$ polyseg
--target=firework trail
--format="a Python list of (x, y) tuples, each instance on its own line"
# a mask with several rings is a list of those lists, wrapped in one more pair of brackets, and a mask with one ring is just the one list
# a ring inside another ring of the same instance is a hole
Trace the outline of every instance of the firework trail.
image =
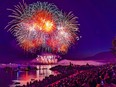
[(62, 53), (66, 53), (72, 44), (74, 44), (78, 37), (79, 40), (78, 31), (79, 33), (78, 27), (79, 23), (78, 25), (77, 17), (75, 17), (70, 11), (68, 14), (64, 13), (58, 9), (56, 5), (50, 3), (44, 2), (39, 2), (33, 3), (28, 5), (23, 1), (22, 5), (20, 2), (19, 4), (14, 6), (16, 8), (14, 9), (7, 9), (12, 11), (12, 14), (8, 16), (14, 18), (8, 23), (9, 24), (5, 27), (8, 28), (11, 33), (15, 36), (17, 40), (19, 45), (26, 51), (35, 52), (41, 48), (45, 50), (43, 51), (48, 51)]

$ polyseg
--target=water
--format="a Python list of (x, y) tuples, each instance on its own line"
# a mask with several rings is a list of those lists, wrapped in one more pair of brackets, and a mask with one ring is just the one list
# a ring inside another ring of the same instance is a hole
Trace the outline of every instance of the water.
[[(49, 69), (54, 66), (56, 65), (41, 65), (35, 66), (39, 69), (38, 70), (30, 71), (23, 71), (13, 72), (12, 70), (8, 72), (4, 72), (6, 71), (2, 68), (6, 66), (5, 64), (0, 64), (0, 87), (15, 87), (16, 85), (15, 83), (18, 82), (20, 82), (20, 85), (22, 85), (26, 84), (26, 83), (31, 81), (31, 79), (34, 80), (32, 79), (37, 80), (41, 80), (47, 76), (52, 75), (57, 75), (58, 73), (59, 72), (54, 72)], [(92, 61), (88, 60), (90, 61), (85, 60), (83, 61), (84, 60), (80, 61), (74, 61), (68, 60), (64, 60), (60, 62), (59, 61), (58, 65), (69, 65), (70, 63), (70, 62), (77, 65), (86, 65), (87, 63), (91, 65), (102, 65), (106, 63), (107, 62), (101, 61), (94, 61), (90, 60)], [(7, 64), (7, 66), (16, 67), (18, 67), (18, 64), (13, 64), (9, 63), (11, 64)], [(19, 85), (18, 83), (17, 86), (18, 85)]]
[(20, 83), (20, 85), (23, 85), (27, 83), (28, 82), (35, 80), (41, 80), (45, 78), (47, 76), (52, 75), (56, 75), (59, 73), (51, 71), (50, 68), (56, 65), (37, 65), (36, 68), (37, 66), (38, 70), (28, 71), (21, 71), (15, 72), (11, 70), (7, 72), (2, 68), (0, 68), (0, 87), (14, 87)]

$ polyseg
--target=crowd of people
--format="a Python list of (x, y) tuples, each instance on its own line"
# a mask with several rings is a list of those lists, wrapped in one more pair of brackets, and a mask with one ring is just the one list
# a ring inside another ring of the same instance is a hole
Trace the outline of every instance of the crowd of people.
[(116, 64), (109, 64), (98, 66), (93, 66), (88, 64), (86, 65), (81, 66), (77, 65), (73, 65), (71, 64), (68, 66), (57, 66), (51, 69), (52, 70), (56, 70), (61, 73), (56, 76), (51, 75), (48, 77), (47, 77), (41, 81), (38, 81), (36, 80), (32, 82), (27, 83), (27, 85), (23, 85), (22, 87), (116, 87)]
[(79, 73), (76, 75), (72, 77), (68, 77), (62, 80), (61, 80), (56, 84), (49, 85), (48, 87), (116, 87), (116, 64), (107, 64), (109, 65), (97, 66), (94, 68), (88, 70), (82, 71), (84, 72)]

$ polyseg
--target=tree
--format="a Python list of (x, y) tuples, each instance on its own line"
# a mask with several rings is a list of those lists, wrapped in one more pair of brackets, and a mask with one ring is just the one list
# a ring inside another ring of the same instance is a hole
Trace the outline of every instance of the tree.
[(112, 42), (112, 48), (111, 48), (113, 53), (116, 54), (116, 37), (115, 37)]

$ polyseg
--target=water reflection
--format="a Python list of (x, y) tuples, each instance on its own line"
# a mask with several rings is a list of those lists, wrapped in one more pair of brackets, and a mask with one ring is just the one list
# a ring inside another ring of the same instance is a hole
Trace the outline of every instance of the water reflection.
[(17, 71), (16, 74), (11, 73), (13, 74), (10, 75), (16, 75), (16, 78), (12, 78), (12, 82), (14, 82), (9, 86), (11, 87), (15, 87), (17, 85), (23, 85), (28, 84), (26, 83), (34, 80), (42, 80), (47, 76), (51, 75), (55, 75), (59, 74), (50, 70), (50, 68), (56, 65), (38, 65), (36, 66), (38, 70), (28, 71)]

